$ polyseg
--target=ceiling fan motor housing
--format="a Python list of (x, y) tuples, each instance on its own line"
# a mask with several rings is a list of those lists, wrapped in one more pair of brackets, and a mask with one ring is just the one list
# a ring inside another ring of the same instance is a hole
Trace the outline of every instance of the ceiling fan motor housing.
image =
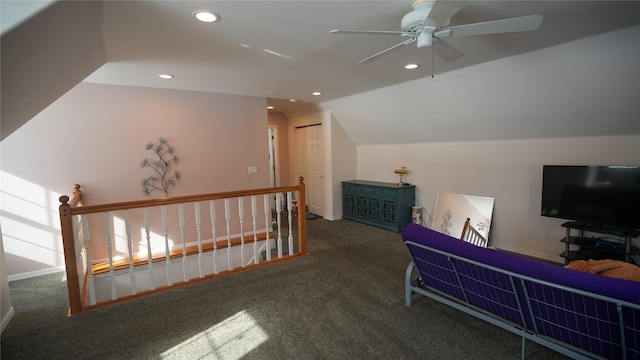
[(419, 34), (417, 43), (417, 47), (419, 48), (432, 45), (432, 34), (435, 29), (435, 27), (425, 22), (434, 5), (434, 1), (416, 1), (414, 4), (414, 10), (406, 14), (401, 21), (401, 27), (402, 31), (410, 32)]

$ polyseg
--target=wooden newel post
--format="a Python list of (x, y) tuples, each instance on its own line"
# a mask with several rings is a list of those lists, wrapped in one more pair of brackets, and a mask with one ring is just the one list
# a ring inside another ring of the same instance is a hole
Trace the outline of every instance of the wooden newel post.
[(304, 179), (301, 175), (298, 179), (299, 192), (298, 205), (298, 217), (299, 249), (301, 254), (307, 254), (306, 229), (306, 197)]
[(71, 315), (81, 312), (82, 308), (76, 255), (73, 232), (74, 232), (72, 219), (70, 200), (68, 196), (64, 195), (59, 198), (60, 203), (59, 210), (61, 225), (61, 230), (63, 243), (68, 293), (69, 297), (70, 311)]
[(83, 206), (82, 193), (80, 189), (80, 184), (74, 184), (73, 186), (73, 190), (72, 197), (70, 201), (70, 204), (72, 207)]

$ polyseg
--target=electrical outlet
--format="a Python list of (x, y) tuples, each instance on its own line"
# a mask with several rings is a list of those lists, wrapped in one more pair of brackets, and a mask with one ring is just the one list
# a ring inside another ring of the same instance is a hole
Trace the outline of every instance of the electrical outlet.
[(258, 171), (258, 167), (256, 166), (250, 166), (252, 167), (248, 167), (248, 174), (256, 174)]

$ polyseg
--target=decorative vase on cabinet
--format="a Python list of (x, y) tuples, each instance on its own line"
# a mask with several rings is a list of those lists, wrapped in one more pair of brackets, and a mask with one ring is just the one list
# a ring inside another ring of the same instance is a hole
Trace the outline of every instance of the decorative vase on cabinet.
[(390, 183), (361, 180), (343, 181), (343, 219), (352, 220), (378, 227), (397, 232), (401, 232), (404, 227), (411, 222), (411, 214), (415, 199), (415, 185), (407, 185), (399, 186), (394, 183)]

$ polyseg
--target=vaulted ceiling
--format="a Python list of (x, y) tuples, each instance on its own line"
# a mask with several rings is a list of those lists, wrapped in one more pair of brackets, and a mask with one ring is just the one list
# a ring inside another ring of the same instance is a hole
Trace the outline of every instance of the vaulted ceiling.
[[(541, 1), (471, 1), (451, 19), (452, 25), (486, 21), (532, 14), (543, 14), (543, 25), (534, 32), (454, 38), (446, 40), (465, 54), (464, 58), (448, 63), (433, 58), (429, 48), (418, 49), (413, 43), (368, 63), (358, 64), (360, 60), (406, 39), (398, 36), (352, 35), (330, 35), (332, 29), (365, 29), (400, 30), (401, 17), (412, 10), (412, 1), (236, 1), (113, 1), (103, 3), (103, 22), (105, 47), (109, 63), (89, 77), (89, 81), (131, 85), (153, 86), (259, 96), (287, 100), (293, 98), (310, 103), (329, 100), (414, 79), (448, 71), (640, 23), (640, 1), (613, 5), (609, 2)], [(198, 23), (190, 14), (198, 9), (212, 10), (221, 16), (221, 22), (213, 24)], [(155, 76), (161, 72), (169, 72), (176, 76), (172, 81), (162, 81)], [(411, 62), (422, 65), (417, 70), (407, 71), (402, 66)], [(312, 92), (318, 90), (324, 94), (320, 97), (313, 97)]]
[[(235, 0), (231, 1), (117, 1), (55, 2), (36, 16), (2, 32), (2, 102), (28, 108), (3, 111), (3, 139), (22, 123), (11, 119), (15, 126), (5, 126), (5, 117), (33, 116), (80, 80), (99, 83), (179, 89), (266, 97), (276, 111), (287, 112), (298, 108), (417, 79), (454, 71), (490, 61), (640, 24), (640, 1), (469, 1), (451, 20), (451, 26), (542, 13), (544, 20), (538, 31), (452, 38), (446, 41), (465, 54), (462, 58), (446, 63), (433, 55), (430, 48), (419, 49), (413, 44), (403, 46), (371, 62), (358, 65), (358, 61), (404, 40), (399, 36), (329, 34), (331, 29), (400, 30), (400, 19), (412, 9), (412, 1), (254, 1)], [(221, 15), (221, 21), (211, 24), (198, 22), (191, 13), (202, 8)], [(2, 0), (3, 12), (15, 12), (19, 2)], [(33, 37), (41, 37), (40, 45), (21, 51)], [(24, 74), (38, 74), (43, 68), (58, 73), (46, 75), (46, 79)], [(72, 76), (62, 69), (65, 63), (77, 70)], [(406, 63), (420, 64), (417, 70), (404, 70)], [(174, 79), (164, 80), (157, 76), (162, 73), (174, 74)], [(40, 49), (44, 44), (51, 44), (49, 49)], [(323, 93), (318, 96), (311, 95), (315, 90)], [(56, 54), (56, 47), (65, 54)], [(57, 81), (56, 87), (46, 84)]]

